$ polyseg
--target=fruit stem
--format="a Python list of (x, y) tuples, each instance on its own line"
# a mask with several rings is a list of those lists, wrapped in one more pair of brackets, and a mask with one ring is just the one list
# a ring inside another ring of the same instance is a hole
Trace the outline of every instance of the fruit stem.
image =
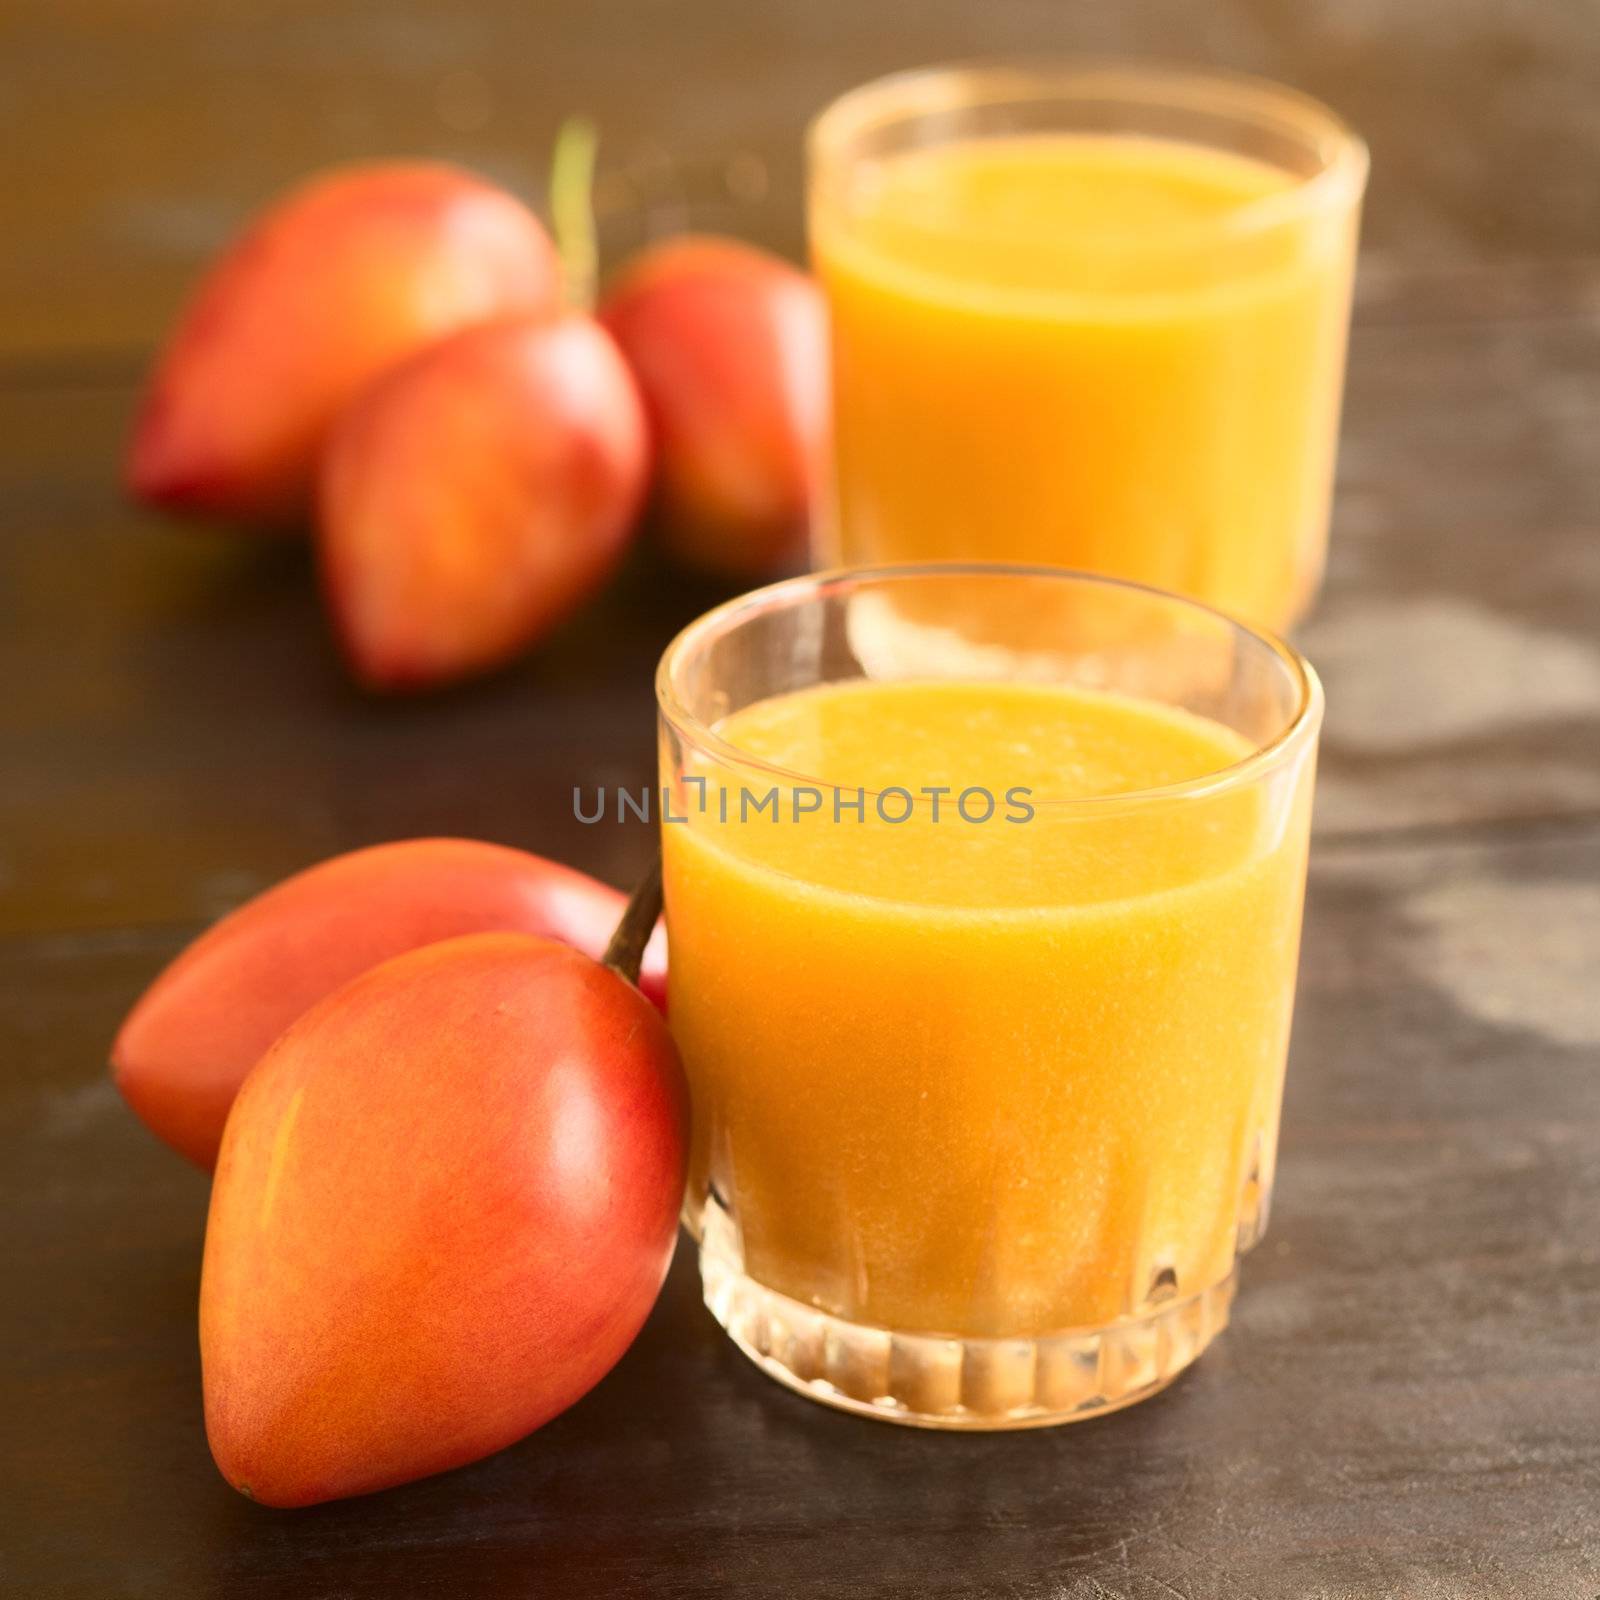
[(637, 985), (644, 952), (661, 913), (663, 903), (660, 853), (658, 847), (647, 871), (634, 890), (603, 956), (604, 964), (616, 971), (631, 984)]
[(598, 252), (593, 201), (593, 182), (598, 136), (594, 123), (585, 117), (567, 117), (557, 132), (552, 158), (549, 195), (553, 232), (563, 268), (566, 303), (571, 310), (592, 311), (597, 293)]

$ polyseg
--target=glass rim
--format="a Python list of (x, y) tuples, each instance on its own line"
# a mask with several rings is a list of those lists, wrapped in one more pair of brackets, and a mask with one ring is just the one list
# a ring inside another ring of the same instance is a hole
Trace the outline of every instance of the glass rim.
[[(1164, 229), (1156, 243), (1258, 232), (1358, 200), (1363, 193), (1370, 163), (1366, 143), (1336, 111), (1310, 95), (1261, 76), (1133, 58), (1060, 56), (1034, 60), (1000, 57), (909, 68), (870, 80), (837, 96), (809, 121), (804, 139), (811, 181), (838, 165), (854, 139), (874, 128), (966, 107), (1055, 98), (1113, 99), (1167, 109), (1204, 111), (1299, 138), (1320, 156), (1317, 171), (1297, 176), (1286, 189), (1240, 202), (1219, 217)], [(1150, 247), (1150, 230), (1138, 230), (1124, 248)], [(1117, 238), (1110, 234), (1096, 237), (1097, 246)]]
[[(1099, 814), (1107, 810), (1206, 798), (1254, 783), (1292, 758), (1318, 732), (1325, 702), (1319, 677), (1307, 659), (1279, 635), (1247, 623), (1206, 602), (1152, 585), (1084, 570), (1049, 565), (971, 561), (929, 562), (833, 567), (780, 580), (723, 601), (681, 629), (664, 648), (653, 681), (659, 715), (687, 744), (727, 765), (753, 769), (788, 784), (828, 790), (867, 789), (782, 766), (746, 751), (717, 733), (714, 727), (689, 709), (678, 693), (676, 679), (681, 663), (694, 651), (771, 611), (870, 583), (937, 578), (974, 578), (1042, 580), (1142, 595), (1221, 622), (1234, 634), (1265, 648), (1286, 672), (1295, 694), (1294, 706), (1281, 729), (1237, 761), (1179, 782), (1087, 796), (1035, 799), (1053, 815), (1076, 811)], [(995, 678), (1000, 683), (1025, 680)]]

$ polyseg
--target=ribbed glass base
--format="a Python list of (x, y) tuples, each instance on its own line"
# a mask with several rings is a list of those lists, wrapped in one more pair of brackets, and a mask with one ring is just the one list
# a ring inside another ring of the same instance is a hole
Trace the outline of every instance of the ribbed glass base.
[(959, 1338), (899, 1333), (846, 1321), (764, 1287), (744, 1274), (732, 1223), (714, 1202), (704, 1210), (700, 1257), (705, 1303), (741, 1350), (776, 1380), (819, 1402), (859, 1414), (924, 1428), (991, 1430), (1046, 1426), (1089, 1417), (1130, 1405), (1159, 1391), (1195, 1360), (1227, 1322), (1235, 1285), (1235, 1275), (1195, 1295), (1170, 1301), (1141, 1317), (1124, 1319), (1100, 1329), (1077, 1329), (1037, 1338)]

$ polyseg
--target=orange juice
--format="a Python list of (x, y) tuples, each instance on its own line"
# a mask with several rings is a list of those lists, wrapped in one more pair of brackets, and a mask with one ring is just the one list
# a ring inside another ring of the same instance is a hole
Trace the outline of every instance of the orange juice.
[(1233, 729), (1194, 713), (1108, 692), (1029, 682), (852, 681), (820, 684), (754, 702), (715, 725), (724, 760), (688, 759), (662, 832), (671, 958), (671, 1019), (693, 1087), (696, 1141), (688, 1212), (698, 1226), (708, 1202), (737, 1228), (744, 1272), (765, 1288), (860, 1326), (953, 1336), (1011, 1338), (1103, 1326), (1224, 1282), (1269, 1181), (1292, 999), (1309, 810), (1310, 760), (1296, 760), (1268, 783), (1218, 780), (1256, 748)]
[(1197, 142), (1124, 133), (1049, 132), (966, 138), (854, 159), (849, 169), (813, 186), (812, 251), (830, 301), (834, 344), (836, 504), (820, 548), (825, 564), (967, 558), (1049, 563), (1120, 575), (1200, 598), (1258, 625), (1282, 630), (1306, 607), (1322, 571), (1346, 337), (1360, 176), (1339, 205), (1318, 204), (1310, 182), (1281, 166)]

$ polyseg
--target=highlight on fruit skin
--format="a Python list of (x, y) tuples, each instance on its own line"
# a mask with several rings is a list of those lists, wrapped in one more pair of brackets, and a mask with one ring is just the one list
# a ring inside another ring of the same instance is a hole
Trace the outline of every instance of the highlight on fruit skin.
[(597, 590), (618, 564), (635, 526), (649, 476), (649, 438), (637, 389), (611, 337), (588, 316), (507, 320), (467, 331), (433, 347), (383, 378), (341, 417), (324, 456), (319, 493), (319, 555), (325, 592), (344, 654), (357, 680), (370, 689), (394, 691), (430, 688), (490, 670), (530, 647)]
[[(279, 1035), (310, 1007), (359, 973), (408, 950), (454, 936), (485, 931), (517, 931), (555, 938), (598, 959), (625, 907), (626, 896), (581, 872), (521, 850), (469, 839), (426, 838), (379, 845), (340, 855), (300, 872), (247, 902), (203, 933), (174, 959), (134, 1005), (111, 1047), (111, 1065), (118, 1088), (137, 1115), (162, 1140), (206, 1171), (214, 1166), (230, 1108), (246, 1075)], [(660, 928), (646, 953), (640, 986), (658, 1007), (665, 1005), (665, 945)]]
[(215, 263), (192, 293), (152, 371), (128, 442), (124, 479), (135, 499), (172, 511), (265, 524), (293, 523), (307, 509), (318, 450), (339, 409), (379, 373), (450, 333), (503, 315), (553, 312), (561, 301), (559, 261), (544, 227), (517, 197), (464, 170), (439, 162), (389, 161), (337, 167), (308, 179), (265, 208)]
[(481, 934), (437, 943), (376, 966), (333, 993), (293, 1024), (251, 1073), (230, 1116), (211, 1198), (200, 1293), (200, 1336), (207, 1436), (223, 1477), (256, 1501), (285, 1508), (371, 1492), (473, 1461), (513, 1443), (576, 1401), (606, 1374), (637, 1336), (657, 1296), (673, 1251), (686, 1168), (687, 1094), (676, 1051), (659, 1013), (616, 972), (563, 945), (523, 934)]
[(661, 537), (672, 554), (686, 564), (724, 578), (752, 579), (802, 561), (818, 491), (828, 431), (828, 348), (826, 315), (821, 291), (811, 277), (769, 253), (732, 239), (688, 235), (650, 246), (625, 266), (603, 296), (598, 315), (616, 338), (637, 377), (649, 417), (656, 453)]

